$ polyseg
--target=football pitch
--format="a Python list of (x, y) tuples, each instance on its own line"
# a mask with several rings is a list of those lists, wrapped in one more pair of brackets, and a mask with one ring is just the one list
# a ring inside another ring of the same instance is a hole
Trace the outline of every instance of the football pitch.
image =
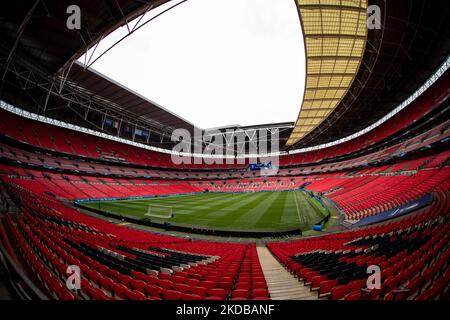
[[(310, 197), (306, 192), (299, 190), (293, 191), (240, 193), (209, 193), (182, 195), (141, 199), (86, 202), (82, 205), (106, 212), (136, 218), (149, 219), (153, 222), (161, 223), (168, 222), (174, 225), (219, 230), (248, 231), (280, 231), (297, 229), (308, 230), (316, 223), (322, 220), (326, 215), (326, 211), (317, 200)], [(173, 214), (172, 218), (159, 218), (146, 216), (150, 207), (159, 210), (163, 209)]]

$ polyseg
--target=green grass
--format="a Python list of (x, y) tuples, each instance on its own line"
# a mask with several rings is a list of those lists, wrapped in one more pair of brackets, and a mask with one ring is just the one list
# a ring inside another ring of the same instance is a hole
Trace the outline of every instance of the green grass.
[(297, 229), (308, 230), (325, 216), (325, 212), (321, 206), (311, 202), (311, 198), (304, 191), (296, 191), (245, 193), (211, 193), (163, 197), (159, 198), (90, 202), (82, 204), (102, 211), (137, 218), (145, 218), (149, 205), (170, 206), (174, 217), (169, 219), (150, 218), (154, 222), (162, 222), (167, 221), (175, 225), (223, 230), (254, 231), (279, 231)]

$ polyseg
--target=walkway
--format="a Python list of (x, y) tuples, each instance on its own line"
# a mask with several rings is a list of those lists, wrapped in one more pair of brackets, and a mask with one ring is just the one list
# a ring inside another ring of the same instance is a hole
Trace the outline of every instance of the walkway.
[(257, 247), (257, 251), (264, 275), (266, 279), (271, 298), (274, 300), (317, 300), (317, 292), (311, 292), (309, 287), (302, 284), (279, 263), (266, 246), (259, 245)]

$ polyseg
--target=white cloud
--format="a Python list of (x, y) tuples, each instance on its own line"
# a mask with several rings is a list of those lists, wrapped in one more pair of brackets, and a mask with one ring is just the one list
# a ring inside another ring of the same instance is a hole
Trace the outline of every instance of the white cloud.
[[(95, 63), (93, 68), (202, 128), (206, 128), (237, 124), (246, 125), (291, 121), (295, 121), (299, 111), (304, 88), (305, 68), (303, 41), (300, 24), (294, 0), (189, 0), (152, 21), (117, 45)], [(97, 53), (119, 39), (125, 28), (121, 28), (106, 38), (98, 48)], [(163, 7), (155, 10), (152, 14), (162, 11)]]

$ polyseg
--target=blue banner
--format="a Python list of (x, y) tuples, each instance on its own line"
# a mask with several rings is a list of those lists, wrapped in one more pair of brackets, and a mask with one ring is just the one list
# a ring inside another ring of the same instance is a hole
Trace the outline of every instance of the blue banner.
[(418, 210), (428, 205), (432, 202), (433, 198), (432, 194), (428, 194), (418, 199), (397, 208), (386, 211), (377, 215), (368, 217), (361, 220), (354, 224), (352, 227), (358, 227), (372, 224), (377, 223), (391, 219), (393, 219), (401, 216)]
[(271, 161), (267, 163), (259, 163), (261, 162), (251, 164), (249, 165), (250, 169), (250, 170), (254, 171), (261, 170), (271, 170), (272, 168), (272, 163)]

